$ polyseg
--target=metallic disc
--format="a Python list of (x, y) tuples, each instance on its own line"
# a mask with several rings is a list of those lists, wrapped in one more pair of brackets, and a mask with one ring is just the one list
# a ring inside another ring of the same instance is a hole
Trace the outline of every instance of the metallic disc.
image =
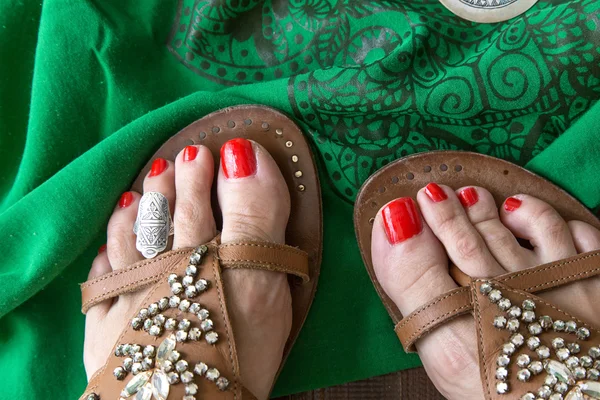
[(141, 252), (145, 258), (152, 258), (166, 249), (168, 243), (168, 239), (173, 230), (172, 218), (170, 214), (168, 199), (162, 194), (158, 192), (149, 192), (144, 194), (140, 200), (137, 217), (133, 229), (136, 236), (136, 249)]
[(492, 23), (504, 21), (515, 17), (523, 13), (533, 6), (539, 0), (440, 0), (441, 3), (452, 12), (461, 18), (475, 22), (484, 23)]

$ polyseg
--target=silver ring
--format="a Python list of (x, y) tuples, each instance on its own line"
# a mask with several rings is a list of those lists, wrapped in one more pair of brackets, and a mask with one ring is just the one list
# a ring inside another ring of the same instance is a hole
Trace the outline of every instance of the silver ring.
[(144, 194), (140, 200), (136, 220), (132, 231), (136, 234), (136, 249), (146, 258), (152, 258), (166, 249), (168, 242), (168, 237), (173, 234), (173, 222), (170, 213), (168, 200), (162, 193), (156, 192), (149, 192)]

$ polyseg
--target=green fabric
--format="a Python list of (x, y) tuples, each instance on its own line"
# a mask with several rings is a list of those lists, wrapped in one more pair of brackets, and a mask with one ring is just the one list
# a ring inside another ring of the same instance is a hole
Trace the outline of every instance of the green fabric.
[(524, 15), (504, 23), (486, 25), (460, 21), (435, 0), (416, 1), (236, 0), (202, 1), (186, 0), (51, 0), (0, 3), (0, 233), (0, 369), (3, 373), (1, 399), (75, 399), (85, 387), (82, 352), (84, 318), (80, 313), (79, 282), (84, 281), (97, 248), (105, 241), (106, 224), (115, 203), (161, 143), (192, 121), (222, 107), (255, 102), (275, 107), (295, 118), (313, 143), (323, 185), (325, 237), (322, 273), (313, 309), (274, 391), (279, 395), (381, 374), (418, 365), (418, 358), (402, 354), (391, 323), (366, 274), (354, 238), (351, 205), (362, 182), (378, 168), (404, 155), (435, 149), (463, 149), (489, 154), (523, 165), (563, 186), (592, 209), (600, 205), (598, 120), (600, 88), (600, 4), (595, 1), (541, 1)]

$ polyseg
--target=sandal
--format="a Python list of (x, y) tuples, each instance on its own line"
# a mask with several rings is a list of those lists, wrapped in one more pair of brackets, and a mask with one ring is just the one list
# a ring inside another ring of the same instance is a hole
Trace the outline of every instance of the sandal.
[[(225, 399), (256, 399), (241, 383), (234, 336), (244, 333), (232, 331), (223, 289), (222, 271), (226, 268), (245, 268), (286, 272), (289, 277), (293, 316), (291, 332), (285, 347), (280, 371), (302, 327), (315, 294), (320, 269), (322, 245), (322, 219), (320, 189), (316, 169), (309, 146), (299, 128), (288, 118), (274, 109), (261, 106), (248, 105), (230, 108), (215, 112), (191, 124), (167, 141), (154, 156), (173, 160), (186, 145), (201, 144), (211, 149), (218, 169), (219, 150), (224, 143), (233, 138), (242, 137), (259, 143), (272, 155), (286, 180), (291, 196), (291, 213), (286, 232), (287, 245), (256, 242), (242, 242), (221, 244), (218, 236), (208, 243), (192, 248), (172, 250), (122, 269), (91, 280), (81, 285), (83, 313), (99, 302), (144, 288), (151, 288), (143, 302), (144, 308), (132, 312), (129, 325), (125, 327), (105, 365), (94, 374), (80, 400), (129, 399), (137, 400), (214, 398)], [(142, 183), (151, 166), (149, 161), (132, 186), (132, 190), (142, 192)]]
[(563, 311), (534, 294), (539, 292), (600, 274), (600, 251), (595, 251), (540, 266), (487, 279), (474, 279), (461, 272), (456, 266), (450, 266), (450, 274), (460, 287), (443, 294), (404, 317), (382, 288), (375, 275), (371, 258), (371, 233), (376, 214), (383, 205), (399, 197), (416, 197), (417, 192), (430, 182), (438, 182), (456, 188), (467, 186), (482, 186), (490, 191), (498, 205), (515, 193), (530, 194), (549, 203), (567, 220), (580, 220), (600, 229), (600, 221), (584, 206), (566, 192), (544, 179), (514, 164), (496, 158), (469, 152), (441, 151), (423, 153), (401, 159), (382, 168), (367, 180), (358, 194), (355, 206), (354, 220), (356, 233), (364, 263), (376, 289), (395, 325), (395, 330), (406, 352), (415, 352), (415, 342), (433, 330), (452, 319), (468, 313), (473, 315), (476, 327), (481, 377), (486, 399), (549, 399), (582, 400), (587, 398), (600, 399), (600, 332), (598, 328)]

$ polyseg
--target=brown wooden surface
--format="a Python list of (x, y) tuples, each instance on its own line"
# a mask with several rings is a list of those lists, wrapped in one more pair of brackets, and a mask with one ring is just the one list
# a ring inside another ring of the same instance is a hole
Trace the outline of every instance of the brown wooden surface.
[(443, 400), (444, 398), (435, 388), (427, 376), (422, 368), (417, 368), (372, 378), (366, 380), (348, 383), (341, 385), (278, 398), (277, 400), (371, 400), (380, 399), (385, 400), (390, 399), (413, 400)]

